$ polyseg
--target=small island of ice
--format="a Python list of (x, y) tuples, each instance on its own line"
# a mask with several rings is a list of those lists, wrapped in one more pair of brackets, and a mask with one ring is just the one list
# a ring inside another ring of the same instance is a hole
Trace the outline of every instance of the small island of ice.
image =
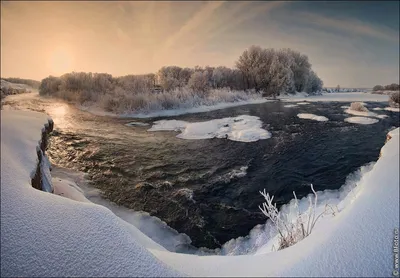
[(379, 120), (371, 118), (365, 117), (348, 117), (350, 118), (346, 118), (344, 121), (351, 123), (362, 124), (373, 124), (378, 122)]
[(228, 139), (233, 141), (250, 142), (254, 142), (263, 139), (267, 139), (271, 137), (271, 133), (261, 127), (262, 123), (258, 117), (246, 115), (240, 115), (242, 116), (217, 119), (204, 122), (196, 122), (192, 123), (184, 121), (174, 120), (161, 120), (154, 122), (153, 126), (147, 131), (182, 131), (177, 137), (183, 139), (199, 139), (222, 138)]
[(386, 109), (384, 110), (395, 112), (400, 112), (400, 108), (396, 107), (387, 107), (383, 109)]
[(146, 126), (150, 125), (148, 123), (140, 122), (130, 122), (124, 125), (129, 126)]
[(304, 113), (299, 113), (297, 116), (302, 119), (308, 119), (318, 121), (328, 121), (329, 119), (323, 116), (319, 116), (314, 114)]
[(368, 117), (368, 116), (372, 117), (376, 117), (377, 115), (376, 113), (368, 111), (360, 111), (354, 110), (349, 108), (344, 111), (345, 113), (354, 115), (359, 116), (363, 116)]

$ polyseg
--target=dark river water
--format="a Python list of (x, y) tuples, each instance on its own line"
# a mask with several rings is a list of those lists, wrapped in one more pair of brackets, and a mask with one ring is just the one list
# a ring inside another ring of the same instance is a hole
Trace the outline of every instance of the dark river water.
[[(310, 182), (318, 192), (325, 189), (339, 189), (344, 183), (347, 175), (369, 162), (377, 160), (388, 130), (399, 125), (399, 113), (382, 110), (373, 112), (390, 116), (372, 125), (351, 124), (343, 121), (347, 116), (341, 106), (350, 104), (345, 102), (315, 103), (284, 109), (285, 102), (273, 102), (229, 108), (212, 112), (182, 115), (168, 118), (192, 122), (244, 115), (259, 116), (264, 127), (273, 134), (270, 139), (249, 143), (237, 142), (224, 139), (189, 140), (176, 138), (177, 132), (167, 131), (147, 132), (153, 121), (166, 118), (140, 119), (116, 118), (94, 115), (78, 110), (74, 106), (48, 99), (34, 98), (9, 102), (10, 106), (47, 112), (53, 119), (55, 126), (48, 152), (51, 162), (56, 165), (88, 173), (92, 185), (100, 189), (105, 198), (119, 205), (139, 211), (145, 211), (161, 219), (174, 229), (189, 236), (196, 247), (216, 248), (233, 238), (247, 235), (255, 225), (265, 223), (265, 217), (257, 207), (264, 201), (259, 191), (264, 189), (274, 196), (279, 206), (293, 199), (292, 191), (296, 191), (298, 199), (310, 193)], [(297, 113), (312, 113), (330, 118), (327, 123), (297, 118)], [(149, 126), (125, 126), (132, 121), (148, 122)], [(386, 107), (387, 103), (370, 102), (367, 108)]]

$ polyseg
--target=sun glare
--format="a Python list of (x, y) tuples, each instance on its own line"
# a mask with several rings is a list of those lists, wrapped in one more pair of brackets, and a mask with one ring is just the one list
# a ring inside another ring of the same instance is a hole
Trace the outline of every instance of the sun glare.
[(52, 52), (51, 53), (49, 59), (49, 67), (53, 73), (53, 74), (57, 75), (61, 75), (65, 73), (70, 72), (74, 69), (72, 69), (73, 63), (73, 57), (71, 53), (68, 49), (64, 48), (57, 48)]

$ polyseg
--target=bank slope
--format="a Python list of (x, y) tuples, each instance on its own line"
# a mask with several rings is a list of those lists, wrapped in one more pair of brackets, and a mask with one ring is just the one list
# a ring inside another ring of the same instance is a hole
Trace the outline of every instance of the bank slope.
[(96, 204), (78, 202), (59, 196), (32, 188), (30, 182), (37, 163), (37, 156), (36, 149), (40, 144), (41, 130), (48, 121), (47, 115), (34, 112), (12, 111), (1, 111), (1, 276), (115, 276), (178, 276), (179, 274), (153, 256), (146, 248), (139, 244), (136, 238), (143, 235), (132, 236), (140, 232), (129, 227), (109, 210)]

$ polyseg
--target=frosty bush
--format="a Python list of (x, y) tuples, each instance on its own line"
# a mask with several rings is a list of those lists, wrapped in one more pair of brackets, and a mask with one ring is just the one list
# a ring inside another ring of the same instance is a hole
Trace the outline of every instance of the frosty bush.
[(352, 104), (351, 102), (350, 108), (351, 110), (363, 112), (368, 112), (368, 109), (365, 107), (364, 106), (361, 102), (353, 102)]
[(279, 212), (275, 204), (272, 203), (274, 196), (271, 197), (265, 190), (259, 193), (265, 198), (265, 202), (259, 207), (263, 214), (268, 217), (277, 229), (279, 236), (279, 242), (278, 251), (293, 245), (306, 237), (310, 235), (317, 222), (322, 215), (329, 212), (335, 215), (335, 212), (331, 205), (326, 204), (323, 212), (317, 215), (316, 213), (318, 196), (311, 183), (311, 188), (314, 195), (314, 202), (310, 194), (309, 199), (309, 206), (307, 212), (301, 213), (299, 209), (297, 197), (293, 190), (293, 194), (295, 199), (296, 216), (294, 221), (290, 220), (289, 216)]
[(398, 91), (399, 92), (394, 92), (390, 94), (389, 102), (390, 106), (395, 107), (399, 107), (400, 103), (400, 92)]

